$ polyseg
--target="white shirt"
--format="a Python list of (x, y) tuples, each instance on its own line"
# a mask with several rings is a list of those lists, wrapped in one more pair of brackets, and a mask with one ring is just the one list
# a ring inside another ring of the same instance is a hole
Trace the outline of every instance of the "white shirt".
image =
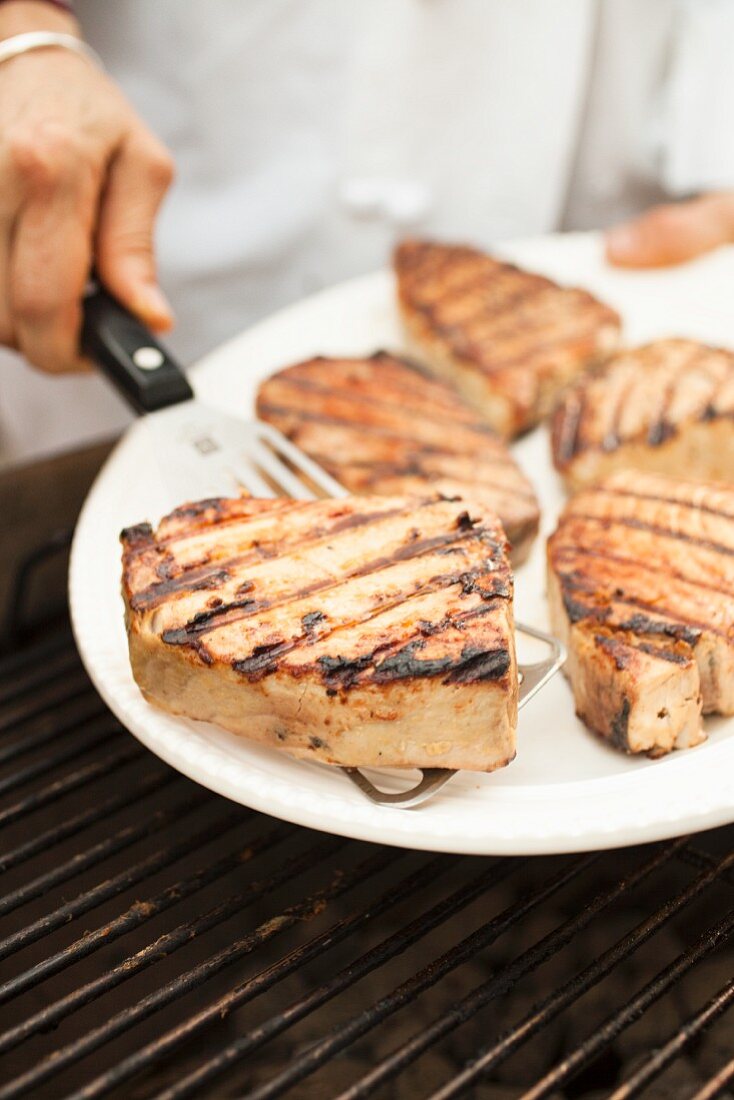
[[(734, 135), (729, 124), (734, 89), (729, 47), (734, 29), (732, 0), (435, 0), (155, 0), (119, 0), (113, 5), (77, 0), (84, 31), (139, 111), (173, 151), (178, 165), (178, 180), (162, 211), (158, 235), (161, 279), (180, 320), (169, 342), (186, 363), (266, 314), (324, 285), (384, 265), (394, 239), (410, 231), (490, 245), (508, 237), (609, 224), (664, 196), (734, 185)], [(0, 364), (0, 456), (19, 458), (109, 434), (123, 425), (128, 416), (102, 379), (42, 378), (18, 362)]]

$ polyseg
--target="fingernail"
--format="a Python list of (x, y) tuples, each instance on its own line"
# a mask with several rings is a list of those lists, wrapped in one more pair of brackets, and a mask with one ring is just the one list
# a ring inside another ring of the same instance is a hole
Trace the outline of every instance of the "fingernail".
[(174, 314), (170, 304), (160, 288), (155, 284), (150, 284), (139, 293), (135, 301), (135, 311), (149, 324), (154, 327), (168, 328), (174, 323)]
[(631, 227), (627, 225), (619, 225), (608, 230), (606, 234), (606, 242), (608, 251), (617, 256), (624, 256), (636, 251), (638, 241), (636, 231)]

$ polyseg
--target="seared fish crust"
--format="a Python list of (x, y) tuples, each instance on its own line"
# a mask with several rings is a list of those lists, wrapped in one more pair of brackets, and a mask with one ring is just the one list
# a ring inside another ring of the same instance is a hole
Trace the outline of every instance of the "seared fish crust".
[(563, 287), (544, 277), (525, 271), (469, 247), (408, 240), (398, 247), (394, 257), (400, 311), (415, 353), (433, 372), (451, 381), (501, 435), (510, 438), (532, 427), (552, 410), (562, 389), (580, 373), (604, 359), (617, 346), (621, 322), (617, 313), (583, 290)]
[(553, 461), (572, 489), (594, 483), (616, 470), (630, 467), (677, 476), (734, 482), (734, 353), (686, 339), (666, 339), (624, 351), (613, 357), (597, 375), (583, 377), (566, 392), (554, 415), (552, 425)]
[(701, 713), (734, 714), (734, 486), (678, 480), (627, 470), (613, 475), (595, 488), (582, 491), (570, 500), (548, 545), (549, 595), (553, 628), (570, 649), (566, 669), (574, 691), (577, 713), (592, 729), (626, 752), (658, 755), (704, 741)]
[(123, 590), (133, 675), (147, 700), (175, 713), (218, 723), (226, 729), (298, 756), (333, 764), (464, 768), (489, 771), (509, 763), (515, 752), (517, 678), (512, 609), (513, 588), (502, 527), (494, 514), (470, 502), (365, 497), (316, 501), (212, 499), (181, 507), (163, 519), (155, 532), (147, 523), (123, 531)]
[(257, 401), (257, 415), (275, 426), (351, 492), (397, 495), (437, 493), (446, 498), (465, 497), (486, 506), (499, 515), (511, 545), (514, 564), (524, 560), (539, 526), (539, 508), (533, 489), (506, 447), (479, 416), (455, 392), (414, 365), (381, 351), (369, 358), (337, 359), (318, 357), (281, 370), (261, 385)]

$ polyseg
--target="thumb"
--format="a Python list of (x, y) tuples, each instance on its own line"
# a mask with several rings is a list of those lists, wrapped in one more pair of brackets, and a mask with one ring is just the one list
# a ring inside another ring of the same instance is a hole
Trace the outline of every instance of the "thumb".
[(124, 144), (111, 164), (99, 211), (96, 247), (96, 264), (101, 279), (110, 292), (145, 323), (156, 330), (168, 330), (174, 322), (173, 312), (157, 281), (154, 250), (154, 226), (158, 208), (173, 178), (173, 168), (169, 155), (152, 137), (143, 139), (138, 136)]
[(635, 220), (612, 228), (606, 234), (606, 255), (609, 263), (625, 267), (654, 267), (682, 263), (734, 239), (734, 195), (708, 195), (692, 201), (654, 207)]

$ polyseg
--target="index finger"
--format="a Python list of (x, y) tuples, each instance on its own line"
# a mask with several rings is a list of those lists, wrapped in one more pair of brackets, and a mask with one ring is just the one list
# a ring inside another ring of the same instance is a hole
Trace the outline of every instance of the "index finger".
[(78, 337), (81, 320), (81, 300), (91, 263), (93, 227), (98, 187), (95, 171), (88, 165), (70, 156), (57, 167), (40, 171), (27, 190), (25, 200), (17, 216), (10, 249), (8, 295), (17, 346), (32, 364), (51, 373), (83, 368), (78, 349)]

